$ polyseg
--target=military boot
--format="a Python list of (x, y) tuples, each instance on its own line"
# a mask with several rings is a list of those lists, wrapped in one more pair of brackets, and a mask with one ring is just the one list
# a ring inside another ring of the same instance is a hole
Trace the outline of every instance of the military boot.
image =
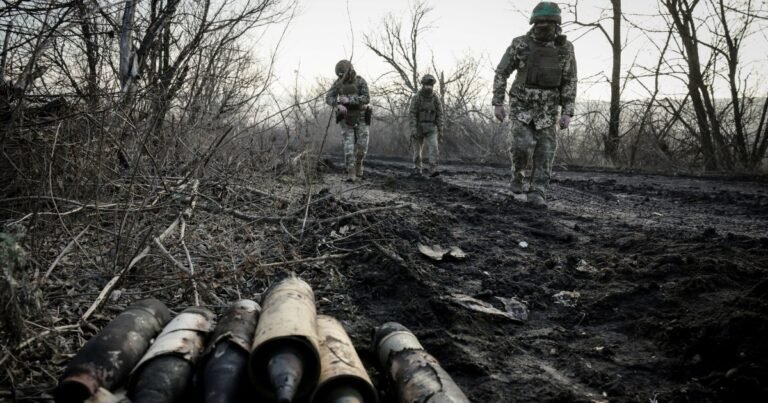
[(354, 167), (347, 169), (347, 174), (345, 179), (343, 180), (346, 182), (356, 182), (357, 180), (356, 170), (355, 170)]
[(355, 174), (358, 178), (362, 178), (363, 176), (363, 160), (361, 159), (357, 159), (355, 164), (354, 171), (355, 169)]
[(533, 191), (535, 192), (528, 192), (527, 195), (527, 202), (531, 204), (533, 207), (540, 208), (547, 208), (547, 203), (544, 198), (544, 197), (541, 193), (537, 192)]
[(510, 186), (510, 190), (514, 193), (524, 193), (525, 191), (525, 186), (522, 180), (516, 178), (511, 181)]

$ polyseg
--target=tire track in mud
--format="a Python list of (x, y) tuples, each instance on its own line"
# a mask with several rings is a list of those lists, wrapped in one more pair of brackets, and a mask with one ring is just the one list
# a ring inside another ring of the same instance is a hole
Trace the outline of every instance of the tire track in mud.
[[(755, 301), (765, 287), (758, 286), (768, 264), (766, 239), (721, 233), (703, 223), (672, 230), (609, 216), (572, 214), (583, 200), (563, 198), (551, 210), (535, 210), (515, 199), (503, 188), (504, 176), (490, 172), (450, 172), (440, 180), (425, 180), (406, 177), (406, 170), (390, 164), (374, 165), (376, 171), (366, 180), (374, 187), (398, 193), (422, 206), (415, 212), (393, 218), (386, 229), (392, 237), (384, 247), (402, 258), (402, 263), (383, 254), (368, 255), (355, 262), (352, 298), (370, 325), (396, 319), (411, 327), (474, 401), (646, 401), (657, 398), (661, 401), (717, 401), (739, 398), (743, 402), (766, 393), (758, 381), (765, 380), (765, 349), (754, 342), (768, 335), (766, 308)], [(460, 292), (499, 306), (494, 297), (515, 297), (529, 303), (531, 319), (519, 326), (460, 308), (443, 298), (450, 292)], [(414, 251), (417, 242), (460, 246), (470, 257), (464, 261), (430, 262)], [(554, 184), (556, 195), (591, 186), (589, 181), (570, 180)], [(558, 305), (552, 296), (561, 290), (581, 293), (574, 307)], [(728, 327), (734, 322), (735, 329), (754, 324), (758, 329), (756, 336), (743, 340)], [(608, 180), (600, 185), (608, 192), (633, 192), (620, 186), (613, 190)], [(722, 354), (705, 351), (722, 349), (722, 344), (734, 344)], [(760, 194), (747, 203), (762, 208)], [(699, 233), (688, 232), (688, 228), (705, 228)], [(528, 248), (519, 247), (519, 241), (527, 241)]]

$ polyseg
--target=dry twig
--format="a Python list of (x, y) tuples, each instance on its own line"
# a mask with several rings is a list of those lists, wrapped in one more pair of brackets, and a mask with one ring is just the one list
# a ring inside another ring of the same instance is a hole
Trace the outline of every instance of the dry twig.
[(69, 252), (77, 242), (82, 235), (91, 227), (88, 224), (80, 233), (73, 238), (56, 258), (42, 278), (41, 284), (45, 282), (53, 270), (64, 256), (69, 253)]

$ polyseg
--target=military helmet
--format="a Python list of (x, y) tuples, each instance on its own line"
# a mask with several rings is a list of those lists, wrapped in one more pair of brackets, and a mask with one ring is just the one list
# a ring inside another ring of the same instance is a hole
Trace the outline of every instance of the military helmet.
[(429, 74), (425, 74), (421, 79), (421, 81), (420, 81), (422, 85), (433, 85), (436, 83), (436, 79), (433, 75)]
[(335, 67), (335, 72), (337, 76), (341, 76), (343, 75), (348, 71), (352, 69), (352, 65), (350, 61), (345, 59), (338, 61)]
[(561, 11), (559, 7), (556, 3), (552, 2), (539, 2), (534, 8), (530, 20), (530, 24), (533, 24), (537, 22), (554, 22), (561, 25)]

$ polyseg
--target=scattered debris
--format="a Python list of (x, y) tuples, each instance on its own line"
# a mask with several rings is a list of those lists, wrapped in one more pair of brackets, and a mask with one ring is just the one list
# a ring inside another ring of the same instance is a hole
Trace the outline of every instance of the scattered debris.
[(578, 263), (576, 264), (575, 269), (576, 271), (588, 273), (597, 273), (601, 270), (593, 266), (583, 259), (580, 259)]
[(355, 229), (355, 226), (344, 225), (340, 227), (338, 231), (332, 229), (331, 234), (330, 233), (331, 238), (338, 239), (343, 237), (350, 233), (350, 231)]
[(521, 321), (526, 321), (529, 315), (529, 311), (528, 306), (524, 303), (512, 297), (508, 298), (500, 297), (495, 298), (502, 302), (506, 311), (510, 314), (517, 318)]
[(463, 294), (454, 293), (445, 298), (451, 302), (470, 310), (496, 316), (500, 316), (516, 322), (522, 322), (528, 319), (528, 308), (522, 303), (513, 298), (506, 298), (496, 297), (504, 304), (506, 312), (500, 310), (485, 302)]
[(575, 291), (561, 291), (553, 295), (554, 300), (555, 298), (555, 303), (568, 307), (575, 307), (580, 297), (580, 293)]
[(458, 259), (463, 259), (467, 257), (467, 255), (464, 251), (459, 248), (455, 246), (450, 247), (449, 255), (452, 257)]
[(434, 260), (440, 261), (447, 255), (456, 259), (463, 259), (467, 257), (467, 254), (457, 247), (453, 246), (448, 249), (446, 249), (441, 246), (436, 244), (431, 246), (429, 246), (419, 243), (418, 245), (418, 249), (421, 253)]
[(518, 245), (522, 248), (526, 248), (530, 245), (525, 241), (520, 241)]

